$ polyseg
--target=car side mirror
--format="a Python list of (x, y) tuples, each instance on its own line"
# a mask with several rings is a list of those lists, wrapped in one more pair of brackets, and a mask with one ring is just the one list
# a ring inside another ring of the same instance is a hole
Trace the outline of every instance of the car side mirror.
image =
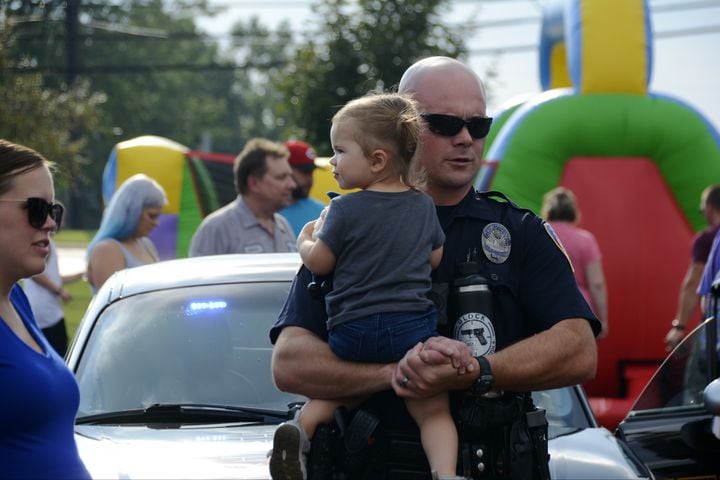
[(709, 384), (708, 384), (703, 393), (704, 403), (706, 410), (713, 415), (712, 426), (712, 432), (715, 437), (720, 440), (720, 379), (716, 379)]

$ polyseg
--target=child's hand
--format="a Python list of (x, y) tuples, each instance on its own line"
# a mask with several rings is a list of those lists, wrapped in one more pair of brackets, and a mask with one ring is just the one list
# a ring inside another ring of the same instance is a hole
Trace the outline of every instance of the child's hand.
[(321, 212), (319, 217), (318, 219), (314, 221), (314, 230), (312, 233), (312, 238), (317, 240), (317, 236), (321, 229), (325, 218), (327, 213), (328, 207), (325, 207)]
[(308, 241), (312, 243), (316, 240), (315, 227), (317, 220), (313, 220), (305, 224), (298, 235), (297, 242), (298, 250), (301, 251), (301, 246), (304, 242), (308, 242)]

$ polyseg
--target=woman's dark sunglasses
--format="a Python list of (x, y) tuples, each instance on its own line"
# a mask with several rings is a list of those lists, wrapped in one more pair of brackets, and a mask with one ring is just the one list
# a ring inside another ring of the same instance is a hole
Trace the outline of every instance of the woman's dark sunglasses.
[(465, 126), (473, 139), (480, 139), (484, 138), (488, 135), (492, 122), (492, 117), (472, 117), (467, 120), (451, 115), (427, 113), (421, 113), (421, 117), (428, 123), (428, 127), (430, 131), (439, 135), (450, 137), (457, 135)]
[(41, 230), (45, 224), (49, 215), (56, 224), (54, 231), (59, 232), (64, 211), (63, 205), (59, 203), (50, 203), (41, 198), (32, 197), (25, 200), (15, 199), (0, 199), (0, 201), (11, 202), (24, 202), (28, 213), (28, 220), (30, 225), (34, 228)]

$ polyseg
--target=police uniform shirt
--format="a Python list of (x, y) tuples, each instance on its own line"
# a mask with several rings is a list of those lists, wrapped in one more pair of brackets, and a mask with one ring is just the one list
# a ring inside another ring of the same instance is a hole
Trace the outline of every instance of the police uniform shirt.
[[(492, 293), (494, 308), (489, 331), (484, 332), (486, 342), (482, 354), (490, 354), (518, 341), (550, 328), (561, 320), (572, 318), (587, 318), (596, 336), (600, 331), (601, 325), (577, 287), (570, 261), (557, 237), (546, 222), (529, 210), (517, 207), (503, 195), (495, 192), (479, 193), (472, 189), (458, 205), (450, 207), (437, 207), (438, 216), (446, 236), (443, 259), (433, 276), (434, 283), (448, 283), (452, 292), (452, 281), (458, 276), (457, 265), (467, 259), (469, 253), (473, 253), (477, 260), (480, 275), (486, 279)], [(439, 325), (439, 331), (448, 336), (454, 336), (455, 319), (450, 318), (446, 325)]]
[(191, 242), (189, 253), (190, 257), (216, 254), (249, 253), (291, 252), (297, 251), (295, 237), (289, 224), (285, 218), (278, 214), (274, 214), (274, 231), (272, 235), (260, 222), (239, 196), (236, 200), (207, 216), (200, 225)]
[[(500, 201), (490, 198), (490, 194), (478, 193), (472, 188), (458, 205), (450, 207), (438, 207), (438, 215), (446, 237), (442, 262), (433, 275), (433, 282), (450, 283), (456, 278), (457, 264), (465, 260), (470, 249), (475, 251), (481, 274), (486, 278), (493, 294), (494, 309), (493, 332), (484, 332), (488, 347), (497, 351), (520, 340), (547, 329), (562, 320), (572, 318), (586, 318), (597, 336), (602, 327), (577, 287), (568, 258), (542, 219), (528, 210), (519, 208), (508, 201)], [(323, 339), (327, 339), (325, 306), (323, 299), (311, 297), (307, 289), (313, 275), (303, 266), (294, 280), (277, 322), (270, 332), (270, 339), (273, 344), (284, 326), (298, 326), (308, 329)], [(509, 251), (505, 242), (493, 251), (493, 242), (483, 241), (483, 233), (499, 233), (500, 240), (509, 240)], [(450, 319), (445, 325), (439, 325), (439, 331), (448, 336), (453, 336), (454, 319)], [(507, 231), (507, 239), (501, 226)], [(487, 256), (494, 256), (492, 262)]]

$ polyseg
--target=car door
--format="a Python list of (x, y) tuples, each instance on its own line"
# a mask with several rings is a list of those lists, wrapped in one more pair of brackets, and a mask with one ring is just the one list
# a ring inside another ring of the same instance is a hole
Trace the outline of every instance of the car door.
[[(655, 374), (615, 433), (646, 465), (658, 479), (689, 477), (707, 479), (720, 479), (720, 419), (718, 410), (717, 387), (720, 383), (718, 379), (717, 329), (715, 319), (709, 319), (696, 328), (668, 357)], [(714, 381), (713, 387), (707, 388)]]

